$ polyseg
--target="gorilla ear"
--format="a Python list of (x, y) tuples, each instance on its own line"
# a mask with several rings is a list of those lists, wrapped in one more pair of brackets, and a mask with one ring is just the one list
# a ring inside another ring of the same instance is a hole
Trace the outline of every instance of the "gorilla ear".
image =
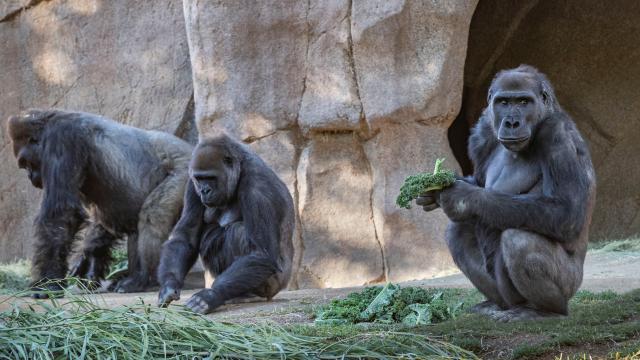
[(541, 91), (541, 95), (546, 106), (552, 106), (553, 99), (554, 95), (553, 90), (548, 82), (542, 80), (541, 85), (542, 89)]

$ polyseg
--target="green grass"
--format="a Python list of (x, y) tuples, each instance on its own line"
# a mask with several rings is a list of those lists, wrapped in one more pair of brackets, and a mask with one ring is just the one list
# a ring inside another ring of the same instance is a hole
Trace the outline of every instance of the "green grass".
[(589, 251), (594, 252), (612, 252), (629, 251), (631, 252), (640, 251), (640, 237), (630, 237), (632, 238), (625, 239), (605, 241), (601, 241), (595, 242), (589, 244)]
[(28, 287), (31, 280), (30, 277), (30, 262), (25, 260), (21, 260), (17, 262), (8, 264), (0, 264), (0, 294), (10, 294), (24, 289)]
[(423, 330), (435, 335), (442, 335), (448, 341), (488, 358), (493, 358), (500, 351), (509, 354), (504, 358), (517, 359), (529, 358), (561, 350), (563, 347), (600, 346), (608, 349), (605, 353), (614, 353), (618, 351), (629, 354), (640, 349), (634, 348), (634, 344), (623, 346), (624, 342), (640, 340), (640, 288), (625, 294), (619, 295), (609, 291), (596, 294), (586, 291), (580, 291), (570, 302), (570, 317), (562, 319), (550, 319), (532, 322), (521, 322), (505, 324), (495, 322), (485, 317), (471, 314), (465, 314), (453, 320), (423, 328)]
[(291, 359), (333, 359), (352, 358), (375, 359), (476, 359), (475, 355), (445, 341), (440, 337), (414, 332), (400, 331), (390, 328), (362, 327), (356, 332), (350, 331), (334, 332), (312, 335), (286, 328), (271, 322), (265, 322), (247, 326), (219, 322), (176, 306), (165, 309), (142, 303), (131, 306), (122, 306), (111, 309), (101, 307), (95, 302), (86, 297), (67, 293), (64, 299), (41, 301), (36, 305), (0, 312), (0, 359), (20, 359), (115, 358), (138, 359), (168, 358)]

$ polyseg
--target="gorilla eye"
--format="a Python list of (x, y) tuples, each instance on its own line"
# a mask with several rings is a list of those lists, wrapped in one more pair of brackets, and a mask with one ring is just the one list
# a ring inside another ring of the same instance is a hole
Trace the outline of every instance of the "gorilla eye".
[(38, 144), (38, 140), (37, 139), (33, 137), (29, 137), (28, 142), (30, 144)]
[(520, 102), (521, 105), (527, 105), (529, 101), (527, 100), (529, 99), (521, 99)]
[(509, 102), (505, 99), (500, 99), (499, 102), (501, 105), (507, 105), (508, 103)]
[(233, 159), (231, 157), (227, 156), (226, 155), (223, 159), (223, 161), (226, 165), (230, 166), (233, 165)]

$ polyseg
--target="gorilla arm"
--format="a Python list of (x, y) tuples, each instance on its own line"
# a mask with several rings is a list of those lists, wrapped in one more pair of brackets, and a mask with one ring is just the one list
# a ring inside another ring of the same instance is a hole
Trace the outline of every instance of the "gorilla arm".
[[(82, 136), (72, 137), (77, 131), (72, 124), (60, 124), (43, 136), (46, 140), (43, 144), (42, 173), (44, 192), (41, 208), (36, 220), (36, 250), (33, 260), (34, 275), (35, 279), (34, 286), (38, 289), (38, 283), (50, 279), (59, 279), (64, 278), (67, 271), (67, 256), (75, 236), (87, 217), (80, 199), (80, 188), (84, 181), (84, 170), (88, 161)], [(33, 294), (36, 298), (40, 297), (45, 298), (47, 294)], [(55, 284), (48, 288), (58, 288)]]
[(281, 213), (285, 206), (281, 204), (278, 196), (269, 192), (266, 186), (264, 190), (258, 186), (240, 185), (238, 191), (241, 212), (243, 220), (242, 230), (230, 231), (226, 230), (224, 236), (230, 236), (234, 238), (226, 238), (224, 242), (231, 241), (246, 249), (247, 253), (234, 259), (230, 266), (217, 276), (211, 288), (202, 290), (193, 295), (185, 305), (198, 313), (207, 313), (221, 305), (227, 300), (246, 295), (257, 289), (279, 270), (278, 262), (279, 254)]
[(532, 161), (532, 166), (541, 166), (543, 179), (542, 194), (529, 194), (513, 195), (489, 190), (458, 181), (451, 187), (443, 190), (440, 194), (440, 205), (448, 216), (455, 222), (475, 217), (482, 223), (488, 226), (503, 230), (510, 228), (527, 230), (543, 235), (560, 242), (569, 243), (578, 237), (586, 222), (587, 205), (592, 191), (593, 180), (584, 159), (576, 148), (577, 144), (565, 128), (563, 120), (557, 118), (548, 120), (556, 124), (545, 124), (536, 138), (543, 139), (540, 144), (532, 144), (537, 147), (537, 162)]
[(161, 287), (159, 294), (158, 304), (161, 306), (166, 306), (171, 302), (180, 298), (180, 291), (184, 284), (184, 278), (197, 259), (200, 241), (200, 234), (202, 227), (204, 212), (204, 208), (191, 180), (189, 180), (187, 186), (184, 197), (184, 204), (181, 216), (170, 236), (169, 240), (163, 245), (158, 270), (158, 280)]

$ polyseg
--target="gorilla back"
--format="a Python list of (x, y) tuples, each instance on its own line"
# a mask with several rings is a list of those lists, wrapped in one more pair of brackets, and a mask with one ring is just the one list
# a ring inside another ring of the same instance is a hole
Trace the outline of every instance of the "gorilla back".
[(445, 237), (455, 262), (476, 287), (487, 297), (488, 301), (476, 307), (476, 311), (488, 314), (501, 321), (535, 318), (568, 314), (568, 302), (581, 284), (591, 215), (595, 199), (595, 175), (587, 146), (570, 117), (560, 107), (548, 79), (534, 68), (524, 65), (517, 68), (498, 72), (489, 90), (487, 107), (473, 131), (469, 144), (469, 154), (475, 167), (473, 177), (456, 181), (453, 186), (438, 193), (426, 194), (416, 201), (427, 210), (433, 209), (435, 200), (451, 220)]
[(186, 305), (196, 312), (207, 313), (231, 299), (242, 296), (256, 296), (271, 298), (287, 285), (290, 277), (293, 253), (292, 237), (295, 223), (293, 200), (286, 186), (270, 168), (248, 147), (226, 136), (201, 140), (194, 152), (190, 167), (190, 178), (184, 200), (185, 205), (180, 219), (172, 233), (170, 239), (163, 247), (159, 272), (160, 290), (159, 305), (164, 306), (179, 298), (185, 275), (199, 254), (205, 267), (215, 275), (215, 280), (211, 288), (200, 291), (192, 296)]
[(188, 177), (187, 170), (191, 146), (178, 138), (162, 132), (140, 130), (93, 114), (55, 110), (30, 110), (9, 119), (8, 128), (19, 167), (26, 169), (33, 185), (44, 190), (41, 209), (36, 221), (36, 248), (33, 263), (36, 287), (45, 280), (63, 278), (67, 271), (67, 258), (73, 239), (88, 218), (87, 209), (91, 218), (81, 252), (70, 274), (97, 281), (103, 278), (111, 258), (111, 249), (116, 239), (126, 236), (128, 242), (129, 276), (116, 284), (114, 288), (121, 292), (140, 291), (154, 284), (160, 246), (167, 237), (178, 216), (182, 203), (182, 193)]

